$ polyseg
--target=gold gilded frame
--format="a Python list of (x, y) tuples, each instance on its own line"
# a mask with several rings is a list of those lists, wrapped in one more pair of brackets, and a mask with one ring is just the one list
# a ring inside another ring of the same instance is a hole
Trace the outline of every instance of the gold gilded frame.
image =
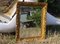
[[(16, 21), (16, 41), (18, 41), (23, 39), (27, 39), (40, 38), (42, 40), (46, 38), (46, 17), (47, 7), (47, 3), (40, 2), (36, 3), (38, 2), (19, 2), (17, 3), (17, 7), (16, 14), (17, 12)], [(38, 6), (42, 7), (41, 18), (41, 31), (40, 36), (34, 37), (21, 38), (20, 37), (19, 32), (20, 34), (20, 14), (19, 16), (20, 11), (19, 7), (21, 6), (30, 6), (34, 7)]]

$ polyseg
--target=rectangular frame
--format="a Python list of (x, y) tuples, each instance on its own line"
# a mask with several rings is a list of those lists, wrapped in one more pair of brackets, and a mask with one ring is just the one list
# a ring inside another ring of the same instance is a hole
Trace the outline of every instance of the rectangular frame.
[[(17, 7), (16, 14), (17, 12), (16, 21), (16, 41), (18, 41), (24, 39), (31, 39), (36, 38), (45, 39), (46, 37), (46, 17), (47, 7), (47, 3), (43, 3), (42, 1), (42, 3), (40, 2), (36, 3), (38, 2), (19, 2), (17, 3)], [(20, 13), (19, 7), (21, 6), (33, 6), (31, 7), (41, 6), (42, 7), (41, 18), (41, 31), (40, 36), (32, 37), (24, 38), (20, 38), (20, 34), (19, 36), (20, 30), (20, 18), (19, 11)]]

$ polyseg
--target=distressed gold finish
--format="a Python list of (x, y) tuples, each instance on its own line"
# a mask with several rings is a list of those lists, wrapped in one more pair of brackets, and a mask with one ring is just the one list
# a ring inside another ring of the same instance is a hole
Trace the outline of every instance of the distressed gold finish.
[[(37, 2), (39, 3), (35, 2), (18, 2), (17, 5), (17, 9), (16, 14), (17, 12), (16, 21), (16, 41), (18, 41), (23, 39), (27, 39), (40, 38), (42, 40), (46, 38), (46, 17), (47, 7), (47, 3), (43, 3)], [(19, 12), (20, 12), (19, 7), (21, 6), (28, 6), (32, 7), (30, 6), (34, 7), (38, 6), (42, 7), (41, 18), (41, 31), (40, 36), (32, 37), (24, 38), (20, 38), (20, 34), (19, 36), (20, 32), (20, 19), (19, 15), (20, 17)]]
[(41, 15), (42, 13), (41, 18), (41, 34), (40, 32), (41, 36), (41, 39), (45, 39), (46, 37), (46, 17), (47, 7), (47, 3), (42, 9)]

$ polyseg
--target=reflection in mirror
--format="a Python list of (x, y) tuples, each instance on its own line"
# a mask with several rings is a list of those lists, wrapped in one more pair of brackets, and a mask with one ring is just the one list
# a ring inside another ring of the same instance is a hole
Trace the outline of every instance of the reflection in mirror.
[(39, 6), (34, 7), (26, 6), (20, 6), (20, 37), (22, 38), (27, 37), (31, 37), (40, 36), (40, 32), (41, 28), (40, 30), (41, 22), (41, 7)]

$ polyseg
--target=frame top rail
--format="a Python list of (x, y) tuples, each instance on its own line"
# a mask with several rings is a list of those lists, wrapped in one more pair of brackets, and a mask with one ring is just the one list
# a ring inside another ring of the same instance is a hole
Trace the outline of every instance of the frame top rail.
[(45, 7), (43, 6), (47, 5), (47, 3), (41, 2), (18, 2), (18, 4), (16, 5), (23, 6), (34, 6), (32, 7), (36, 6), (38, 6)]

